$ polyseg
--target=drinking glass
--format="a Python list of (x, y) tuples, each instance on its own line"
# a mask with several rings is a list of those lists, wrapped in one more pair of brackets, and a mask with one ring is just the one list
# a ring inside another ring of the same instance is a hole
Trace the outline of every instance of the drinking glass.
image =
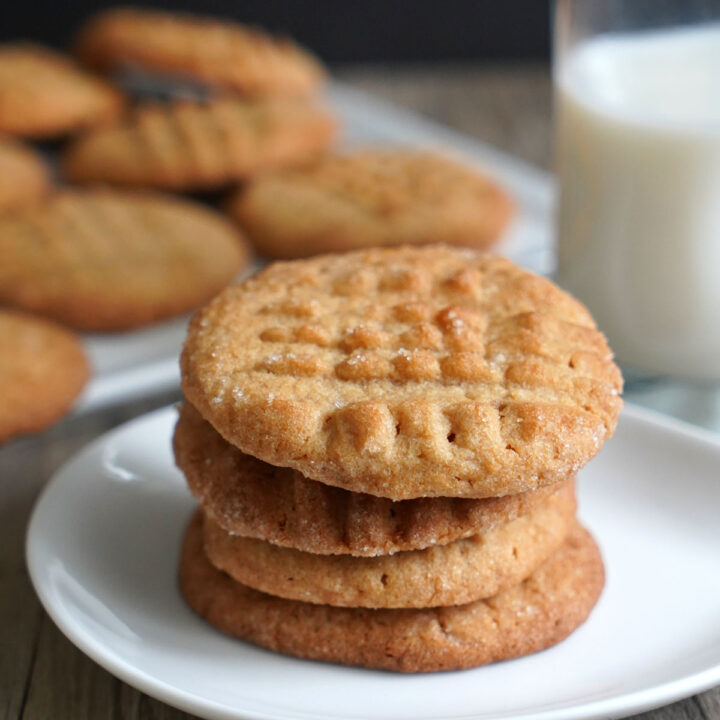
[(644, 390), (654, 384), (662, 390), (674, 384), (660, 383), (660, 377), (692, 381), (687, 392), (710, 396), (705, 425), (719, 422), (718, 382), (720, 378), (720, 0), (557, 0), (555, 7), (554, 76), (556, 103), (556, 166), (559, 189), (558, 216), (558, 282), (588, 306), (630, 379), (644, 379), (645, 385), (629, 385)]

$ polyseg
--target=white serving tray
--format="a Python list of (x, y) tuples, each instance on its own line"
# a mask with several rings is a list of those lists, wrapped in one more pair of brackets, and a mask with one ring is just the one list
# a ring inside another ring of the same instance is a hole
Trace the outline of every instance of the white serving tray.
[[(334, 84), (328, 91), (327, 101), (339, 116), (343, 127), (340, 146), (394, 144), (429, 147), (449, 153), (470, 164), (476, 164), (497, 179), (513, 197), (516, 207), (516, 218), (497, 247), (497, 251), (509, 257), (519, 264), (539, 273), (551, 273), (554, 260), (551, 237), (552, 182), (548, 174), (478, 141), (411, 112), (339, 84)], [(95, 373), (76, 407), (76, 412), (84, 412), (171, 389), (179, 385), (178, 357), (184, 337), (187, 318), (181, 318), (140, 330), (116, 334), (86, 335), (86, 347)]]

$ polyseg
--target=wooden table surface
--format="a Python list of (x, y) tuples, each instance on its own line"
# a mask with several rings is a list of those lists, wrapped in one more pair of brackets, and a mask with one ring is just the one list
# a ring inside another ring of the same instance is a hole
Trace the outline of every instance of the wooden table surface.
[[(63, 462), (94, 438), (126, 420), (179, 399), (175, 392), (87, 415), (70, 417), (43, 435), (20, 439), (0, 449), (0, 720), (75, 720), (90, 719), (178, 718), (191, 717), (146, 696), (114, 678), (77, 650), (57, 629), (39, 605), (29, 581), (23, 555), (25, 529), (34, 500), (46, 481)], [(337, 72), (342, 80), (419, 111), (545, 168), (550, 164), (551, 107), (550, 82), (546, 67), (530, 66), (487, 68), (472, 66), (435, 66), (407, 68), (353, 68)], [(639, 716), (648, 720), (720, 720), (720, 687), (692, 698)]]

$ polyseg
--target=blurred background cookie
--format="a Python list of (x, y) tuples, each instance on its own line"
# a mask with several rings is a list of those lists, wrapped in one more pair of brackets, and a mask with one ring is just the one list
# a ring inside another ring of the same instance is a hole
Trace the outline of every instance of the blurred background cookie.
[(130, 328), (189, 311), (207, 301), (232, 280), (248, 262), (248, 252), (241, 234), (220, 215), (197, 204), (153, 194), (142, 195), (105, 190), (63, 191), (42, 206), (10, 214), (0, 219), (0, 302), (46, 315), (72, 327), (93, 331), (108, 331)]
[(0, 443), (18, 435), (42, 430), (65, 414), (87, 381), (89, 369), (80, 340), (75, 334), (46, 320), (13, 311), (0, 310)]
[(497, 240), (510, 219), (512, 206), (509, 196), (492, 180), (469, 168), (436, 154), (406, 149), (371, 149), (326, 156), (311, 166), (263, 175), (238, 192), (229, 202), (229, 211), (247, 231), (259, 252), (273, 258), (298, 258), (322, 253), (388, 245), (445, 243), (483, 248)]
[(117, 117), (123, 109), (123, 97), (119, 91), (76, 66), (70, 59), (43, 47), (27, 44), (0, 44), (0, 132), (22, 137), (45, 138), (59, 136), (78, 129), (94, 126)]
[(38, 201), (48, 193), (51, 184), (48, 168), (41, 158), (29, 148), (19, 143), (6, 138), (0, 138), (0, 212), (22, 207)]
[(177, 101), (167, 104), (152, 104), (139, 108), (128, 118), (114, 125), (91, 132), (77, 139), (67, 151), (63, 164), (65, 175), (74, 182), (101, 182), (126, 186), (187, 190), (213, 189), (265, 170), (309, 161), (332, 141), (336, 123), (325, 110), (303, 101), (222, 98), (206, 102)]
[(136, 8), (116, 8), (96, 15), (87, 22), (78, 35), (76, 46), (77, 55), (86, 64), (103, 72), (127, 69), (159, 72), (170, 76), (190, 78), (212, 87), (251, 95), (304, 96), (317, 90), (325, 81), (325, 72), (318, 61), (288, 39), (273, 37), (263, 31), (232, 22), (180, 13), (161, 12)]

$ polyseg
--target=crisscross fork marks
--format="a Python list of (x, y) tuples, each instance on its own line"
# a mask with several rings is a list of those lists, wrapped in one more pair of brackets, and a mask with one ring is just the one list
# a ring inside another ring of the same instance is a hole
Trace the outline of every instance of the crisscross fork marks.
[(267, 462), (294, 467), (307, 476), (333, 485), (395, 499), (438, 495), (479, 497), (525, 490), (566, 479), (594, 455), (613, 431), (620, 408), (621, 378), (607, 344), (584, 307), (547, 280), (531, 275), (501, 258), (447, 247), (410, 248), (404, 247), (277, 264), (219, 298), (194, 321), (183, 356), (184, 387), (189, 399), (228, 440)]
[(84, 135), (71, 144), (64, 157), (64, 169), (69, 178), (79, 182), (107, 182), (124, 185), (185, 189), (218, 187), (265, 169), (305, 161), (324, 149), (332, 138), (335, 126), (331, 116), (315, 105), (303, 101), (253, 100), (234, 98), (216, 98), (205, 102), (175, 101), (166, 105), (150, 104), (138, 108), (126, 119), (112, 126)]

